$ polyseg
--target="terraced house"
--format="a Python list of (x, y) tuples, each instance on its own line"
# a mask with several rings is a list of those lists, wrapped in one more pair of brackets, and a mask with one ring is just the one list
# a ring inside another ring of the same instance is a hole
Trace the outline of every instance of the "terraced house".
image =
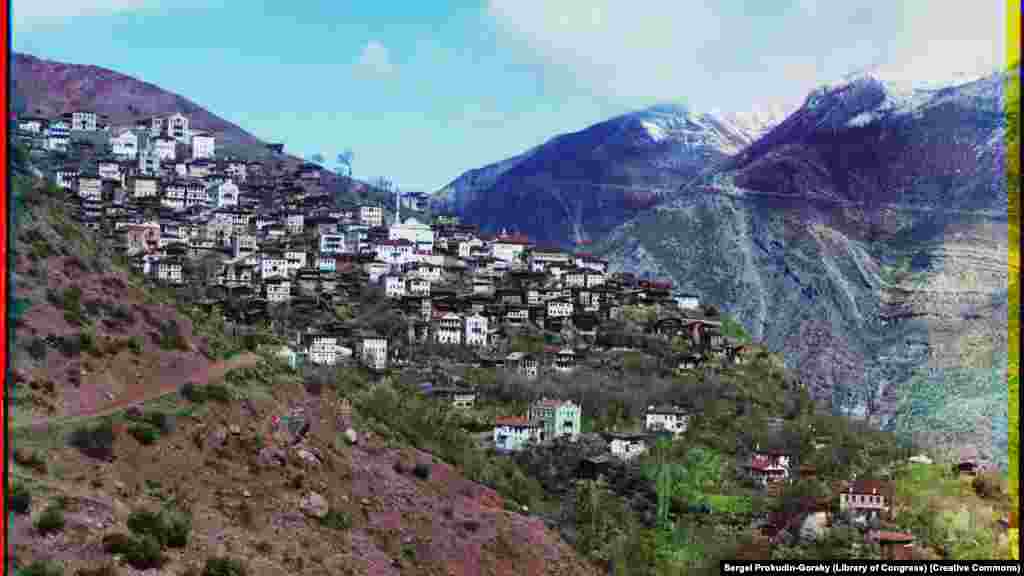
[(539, 440), (543, 441), (558, 438), (567, 438), (573, 441), (577, 440), (581, 432), (581, 407), (570, 400), (561, 400), (544, 398), (535, 402), (531, 407), (529, 413), (529, 420), (542, 423), (542, 429), (539, 434)]

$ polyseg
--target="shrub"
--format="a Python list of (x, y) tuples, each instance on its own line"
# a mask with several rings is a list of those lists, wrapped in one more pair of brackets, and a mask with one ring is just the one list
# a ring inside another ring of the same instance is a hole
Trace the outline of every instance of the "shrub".
[(155, 512), (142, 509), (133, 512), (127, 521), (127, 526), (137, 538), (153, 538), (161, 547), (182, 548), (186, 546), (191, 528), (191, 521), (186, 515), (174, 513), (166, 510), (159, 512)]
[(117, 576), (118, 572), (117, 567), (111, 562), (110, 562), (94, 568), (81, 568), (76, 571), (76, 576)]
[(137, 337), (133, 336), (128, 341), (128, 349), (133, 353), (137, 355), (142, 353), (143, 348), (141, 340)]
[(223, 403), (229, 403), (231, 400), (231, 395), (230, 391), (226, 386), (213, 384), (206, 386), (206, 397), (216, 402)]
[(173, 415), (163, 412), (156, 411), (158, 412), (152, 412), (146, 415), (145, 419), (162, 434), (169, 434), (173, 432), (175, 427), (175, 420)]
[(141, 444), (146, 445), (152, 445), (157, 441), (160, 435), (159, 431), (154, 426), (144, 423), (140, 423), (132, 426), (128, 429), (129, 433)]
[(7, 496), (7, 504), (10, 510), (18, 514), (28, 514), (31, 502), (31, 493), (25, 485), (19, 482), (15, 482), (10, 484), (10, 490)]
[(232, 558), (216, 557), (207, 559), (202, 572), (202, 576), (246, 576), (247, 572), (244, 564), (240, 561)]
[(36, 527), (40, 534), (47, 535), (51, 533), (60, 531), (64, 528), (65, 524), (64, 512), (61, 506), (56, 504), (51, 504), (45, 509), (36, 522)]
[(45, 474), (47, 471), (47, 465), (45, 460), (39, 451), (33, 451), (20, 449), (16, 449), (13, 454), (13, 458), (16, 463), (20, 465), (35, 471), (40, 474)]
[(351, 519), (348, 514), (343, 511), (332, 509), (330, 509), (327, 514), (320, 521), (323, 526), (337, 530), (348, 530), (351, 526)]
[(27, 347), (27, 351), (32, 358), (38, 361), (44, 360), (47, 354), (47, 346), (45, 340), (37, 336), (30, 341)]
[(192, 382), (187, 382), (182, 386), (181, 391), (182, 397), (191, 402), (200, 404), (205, 402), (207, 399), (206, 391)]
[(75, 430), (72, 434), (70, 440), (71, 445), (78, 449), (87, 456), (99, 459), (111, 459), (113, 455), (113, 446), (114, 438), (113, 423), (109, 420), (105, 420), (93, 426), (86, 425)]
[(999, 477), (990, 473), (983, 473), (974, 477), (972, 481), (972, 487), (978, 496), (983, 499), (998, 499), (1003, 495), (1002, 486)]
[(165, 558), (162, 553), (160, 543), (151, 536), (133, 537), (118, 533), (105, 536), (103, 540), (104, 550), (110, 554), (121, 555), (124, 561), (134, 568), (141, 570), (146, 570), (160, 567), (164, 564)]
[(158, 345), (163, 349), (168, 350), (188, 350), (188, 344), (182, 333), (178, 324), (175, 320), (171, 320), (161, 325), (159, 331)]
[(431, 469), (429, 465), (421, 462), (417, 463), (413, 469), (413, 474), (417, 477), (424, 480), (428, 479), (430, 475)]
[(63, 570), (60, 566), (48, 561), (36, 561), (18, 571), (19, 576), (63, 576)]

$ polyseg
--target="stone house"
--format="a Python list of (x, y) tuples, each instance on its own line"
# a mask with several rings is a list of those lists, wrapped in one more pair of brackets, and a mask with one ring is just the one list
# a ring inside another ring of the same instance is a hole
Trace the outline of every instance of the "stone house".
[(520, 417), (503, 417), (496, 419), (493, 434), (494, 445), (497, 449), (505, 451), (518, 451), (523, 449), (531, 443), (539, 441), (542, 424)]
[(677, 406), (649, 406), (645, 413), (645, 428), (649, 431), (665, 430), (675, 435), (682, 435), (687, 429), (690, 418), (689, 412)]

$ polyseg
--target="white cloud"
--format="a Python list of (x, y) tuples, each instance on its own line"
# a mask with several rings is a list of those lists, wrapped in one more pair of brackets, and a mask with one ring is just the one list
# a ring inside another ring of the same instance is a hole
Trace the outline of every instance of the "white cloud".
[(157, 4), (155, 0), (13, 0), (11, 8), (12, 25), (16, 27), (60, 22), (74, 17), (103, 16), (144, 9)]
[(633, 102), (689, 97), (700, 108), (719, 104), (729, 109), (744, 101), (752, 108), (760, 104), (759, 99), (791, 100), (802, 97), (812, 88), (858, 69), (881, 66), (892, 74), (915, 80), (943, 80), (956, 73), (992, 69), (1003, 61), (1003, 2), (970, 3), (959, 0), (907, 0), (903, 2), (794, 0), (791, 11), (760, 10), (761, 16), (748, 16), (750, 4), (739, 2), (706, 3), (681, 0), (488, 0), (487, 15), (496, 23), (502, 38), (544, 64), (548, 71), (598, 96)]
[(370, 40), (363, 48), (355, 67), (357, 74), (366, 77), (384, 77), (392, 75), (395, 71), (395, 67), (391, 61), (388, 48), (380, 42), (375, 40)]

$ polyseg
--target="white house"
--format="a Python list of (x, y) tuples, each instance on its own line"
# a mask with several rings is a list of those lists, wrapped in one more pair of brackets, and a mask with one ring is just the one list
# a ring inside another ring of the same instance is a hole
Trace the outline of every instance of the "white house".
[(132, 182), (132, 198), (138, 199), (147, 198), (156, 198), (159, 194), (159, 182), (155, 177), (141, 176), (136, 176)]
[(572, 316), (573, 312), (573, 304), (571, 301), (563, 299), (555, 299), (547, 302), (547, 316), (550, 318), (567, 318)]
[(563, 348), (554, 356), (554, 366), (555, 370), (562, 373), (571, 372), (576, 369), (576, 356), (574, 351), (570, 348)]
[(466, 240), (458, 242), (458, 256), (461, 258), (469, 258), (474, 250), (474, 249), (478, 250), (483, 248), (483, 241), (478, 238), (473, 238)]
[(395, 240), (382, 240), (375, 245), (376, 258), (388, 264), (400, 265), (409, 262), (413, 255), (413, 245), (410, 241), (403, 239)]
[(892, 489), (890, 484), (882, 480), (862, 479), (853, 482), (848, 489), (840, 493), (840, 511), (852, 513), (855, 517), (866, 519), (873, 517), (889, 517), (892, 504)]
[(70, 140), (70, 127), (68, 123), (62, 120), (50, 124), (46, 131), (47, 141), (47, 149), (53, 151), (62, 151), (67, 150)]
[(511, 262), (518, 261), (520, 257), (528, 246), (528, 242), (525, 238), (514, 236), (504, 236), (496, 239), (491, 245), (491, 256), (497, 259), (507, 262)]
[(520, 375), (528, 379), (535, 379), (539, 373), (539, 362), (535, 355), (520, 352), (513, 352), (507, 356), (505, 366), (514, 369)]
[(158, 136), (151, 141), (152, 150), (161, 161), (166, 161), (173, 162), (177, 160), (177, 141), (171, 137), (165, 136)]
[(461, 344), (462, 340), (463, 324), (463, 320), (458, 314), (452, 313), (446, 313), (438, 319), (437, 328), (435, 332), (436, 341), (442, 344)]
[(338, 341), (337, 337), (329, 334), (315, 333), (308, 333), (303, 335), (303, 339), (308, 343), (308, 357), (313, 364), (331, 366), (336, 364), (338, 353)]
[(789, 477), (790, 460), (788, 456), (780, 453), (755, 451), (751, 456), (750, 461), (744, 466), (747, 470), (749, 477), (761, 485), (766, 486), (767, 484), (784, 480)]
[(359, 219), (360, 223), (371, 228), (375, 227), (379, 227), (383, 225), (383, 209), (379, 206), (360, 206), (359, 211)]
[(196, 133), (191, 137), (192, 151), (192, 159), (199, 159), (203, 158), (207, 159), (212, 159), (215, 155), (215, 138), (213, 135), (204, 133)]
[(138, 169), (141, 174), (150, 176), (159, 174), (161, 171), (160, 159), (158, 153), (152, 149), (148, 149), (141, 151), (138, 155)]
[(342, 254), (345, 250), (345, 236), (342, 234), (321, 234), (319, 238), (319, 250), (321, 254)]
[(336, 257), (331, 254), (319, 254), (317, 260), (317, 269), (321, 272), (335, 272), (337, 268), (337, 264)]
[(291, 299), (291, 282), (286, 278), (272, 278), (264, 282), (265, 290), (265, 296), (268, 302), (274, 303), (287, 301)]
[(114, 155), (120, 158), (133, 160), (137, 158), (139, 147), (139, 140), (137, 134), (130, 130), (125, 130), (110, 139), (110, 144)]
[(78, 177), (78, 196), (83, 199), (87, 200), (102, 201), (102, 181), (98, 175), (94, 176), (83, 176)]
[(18, 129), (24, 132), (35, 134), (41, 134), (44, 132), (46, 123), (45, 119), (32, 117), (33, 118), (19, 118)]
[(285, 223), (288, 233), (297, 235), (303, 233), (305, 222), (305, 215), (301, 212), (290, 212), (286, 214)]
[(368, 276), (368, 281), (372, 284), (378, 283), (383, 275), (387, 273), (389, 266), (384, 262), (378, 261), (374, 261), (364, 265), (364, 270)]
[(465, 322), (465, 345), (473, 347), (486, 347), (488, 343), (488, 318), (477, 313), (466, 317)]
[(431, 227), (418, 221), (414, 218), (409, 218), (404, 223), (392, 225), (389, 229), (389, 240), (405, 239), (412, 243), (418, 251), (432, 252), (434, 244), (434, 233)]
[(288, 275), (294, 275), (298, 270), (306, 267), (307, 263), (307, 252), (303, 250), (293, 249), (289, 249), (285, 251), (285, 258), (287, 262), (288, 270)]
[(605, 436), (608, 440), (609, 448), (612, 455), (623, 460), (630, 460), (647, 451), (647, 436), (643, 434), (606, 433)]
[(563, 251), (556, 249), (538, 248), (534, 248), (530, 253), (527, 259), (529, 270), (535, 272), (543, 272), (553, 265), (566, 265), (570, 260), (570, 256)]
[(690, 417), (688, 413), (680, 407), (672, 406), (649, 406), (645, 413), (645, 429), (652, 432), (662, 430), (669, 431), (676, 435), (682, 434), (686, 431)]
[(220, 208), (233, 207), (238, 206), (239, 200), (239, 189), (237, 185), (231, 181), (227, 181), (216, 186), (211, 187), (209, 191), (213, 197), (216, 207)]
[(167, 134), (171, 137), (180, 142), (187, 143), (190, 136), (189, 119), (181, 113), (177, 113), (167, 118)]
[(73, 188), (80, 174), (79, 170), (75, 169), (63, 168), (57, 170), (55, 174), (55, 182), (57, 186), (63, 189), (69, 190)]
[(258, 253), (259, 249), (258, 241), (256, 237), (248, 234), (237, 234), (232, 236), (232, 252), (234, 258), (246, 258)]
[(498, 450), (513, 451), (520, 451), (530, 443), (539, 441), (542, 428), (540, 423), (531, 421), (525, 418), (515, 417), (496, 418), (493, 434), (494, 445)]
[(388, 345), (387, 338), (372, 332), (363, 334), (361, 356), (364, 364), (369, 367), (376, 370), (382, 370), (387, 367), (388, 349)]
[(261, 278), (265, 279), (274, 278), (287, 278), (288, 264), (283, 253), (266, 251), (261, 254), (260, 267)]
[(97, 130), (97, 113), (90, 111), (76, 111), (71, 114), (71, 130), (78, 131), (87, 131), (92, 132)]
[(699, 298), (695, 295), (683, 293), (673, 293), (673, 299), (678, 307), (681, 309), (697, 309), (699, 306)]
[(167, 258), (160, 260), (155, 267), (158, 281), (174, 284), (180, 284), (183, 280), (183, 266), (181, 261), (177, 259)]
[(404, 297), (406, 293), (405, 290), (405, 281), (402, 276), (395, 274), (389, 274), (384, 277), (386, 297), (395, 299)]
[(406, 291), (409, 296), (429, 296), (431, 291), (431, 285), (429, 280), (418, 276), (413, 276), (406, 279)]

